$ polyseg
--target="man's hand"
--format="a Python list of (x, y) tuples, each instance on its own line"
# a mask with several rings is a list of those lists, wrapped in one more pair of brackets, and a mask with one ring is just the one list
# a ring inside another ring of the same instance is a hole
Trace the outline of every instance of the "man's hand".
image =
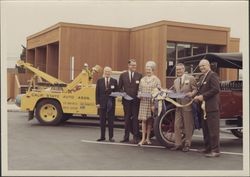
[(97, 104), (96, 107), (99, 108), (100, 108), (100, 104)]
[(195, 96), (194, 99), (197, 100), (201, 101), (202, 102), (204, 100), (203, 95), (198, 95), (200, 96)]

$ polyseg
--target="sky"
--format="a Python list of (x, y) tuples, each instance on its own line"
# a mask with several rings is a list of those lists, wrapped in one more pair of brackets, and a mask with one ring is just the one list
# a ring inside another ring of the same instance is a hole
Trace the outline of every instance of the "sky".
[(221, 26), (231, 28), (231, 37), (235, 37), (240, 38), (240, 51), (244, 52), (244, 46), (247, 45), (248, 35), (248, 1), (159, 1), (61, 1), (8, 1), (1, 1), (1, 35), (2, 59), (7, 61), (6, 63), (7, 67), (14, 67), (17, 60), (19, 59), (22, 49), (21, 45), (26, 46), (26, 37), (38, 32), (59, 22), (64, 22), (85, 24), (109, 26), (122, 27), (130, 28), (158, 21), (165, 20), (199, 24)]

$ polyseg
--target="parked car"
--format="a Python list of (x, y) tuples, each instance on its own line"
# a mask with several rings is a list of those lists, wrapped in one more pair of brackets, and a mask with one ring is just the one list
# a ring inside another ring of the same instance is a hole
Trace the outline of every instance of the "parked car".
[[(242, 80), (234, 80), (230, 81), (229, 80), (225, 81), (220, 81), (221, 92), (220, 93), (220, 115), (221, 129), (230, 130), (236, 137), (241, 138), (243, 137), (242, 117), (243, 113), (242, 108), (242, 87), (243, 83)], [(197, 73), (198, 69), (198, 64), (201, 59), (205, 58), (209, 60), (211, 64), (211, 68), (217, 73), (219, 68), (233, 68), (238, 70), (242, 68), (242, 53), (206, 53), (197, 55), (178, 59), (178, 62), (186, 64), (184, 65), (190, 70), (190, 74), (194, 75), (197, 79), (200, 74)], [(158, 141), (164, 146), (168, 147), (174, 144), (174, 131), (175, 109), (176, 109), (174, 105), (164, 100), (165, 111), (161, 112), (160, 116), (156, 116), (154, 123), (154, 133)]]

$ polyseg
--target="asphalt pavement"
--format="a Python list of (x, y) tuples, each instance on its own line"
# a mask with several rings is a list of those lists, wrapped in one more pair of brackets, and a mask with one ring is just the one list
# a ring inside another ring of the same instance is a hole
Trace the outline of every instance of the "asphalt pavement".
[(28, 121), (27, 113), (9, 111), (7, 115), (8, 117), (8, 166), (9, 170), (197, 170), (201, 171), (210, 170), (243, 170), (243, 165), (242, 140), (235, 137), (230, 133), (225, 131), (221, 132), (221, 156), (217, 158), (206, 158), (204, 155), (197, 152), (197, 148), (202, 148), (203, 144), (201, 131), (195, 131), (193, 138), (193, 142), (191, 151), (186, 153), (179, 151), (173, 152), (160, 145), (154, 137), (152, 140), (153, 144), (140, 147), (130, 143), (120, 143), (119, 141), (122, 139), (124, 131), (122, 127), (122, 122), (115, 122), (119, 125), (114, 129), (114, 135), (115, 143), (106, 142), (96, 142), (100, 135), (100, 130), (98, 126), (98, 120), (94, 119), (72, 119), (59, 126), (43, 126), (35, 119)]

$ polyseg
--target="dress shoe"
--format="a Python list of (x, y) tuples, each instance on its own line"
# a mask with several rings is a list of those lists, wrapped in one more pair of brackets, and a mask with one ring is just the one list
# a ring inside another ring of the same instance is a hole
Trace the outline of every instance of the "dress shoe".
[(190, 149), (190, 147), (188, 146), (184, 146), (182, 150), (184, 152), (188, 152)]
[(122, 143), (129, 142), (129, 139), (124, 139), (120, 141)]
[(110, 143), (111, 142), (115, 142), (115, 140), (113, 138), (109, 138)]
[(169, 149), (171, 150), (172, 151), (182, 150), (182, 146), (175, 146)]
[(198, 149), (199, 154), (200, 153), (204, 153), (207, 154), (211, 152), (210, 150), (206, 149)]
[(216, 152), (212, 152), (204, 155), (207, 157), (219, 157), (220, 155), (221, 154)]
[(96, 140), (98, 141), (105, 141), (105, 138), (100, 138), (98, 139)]

